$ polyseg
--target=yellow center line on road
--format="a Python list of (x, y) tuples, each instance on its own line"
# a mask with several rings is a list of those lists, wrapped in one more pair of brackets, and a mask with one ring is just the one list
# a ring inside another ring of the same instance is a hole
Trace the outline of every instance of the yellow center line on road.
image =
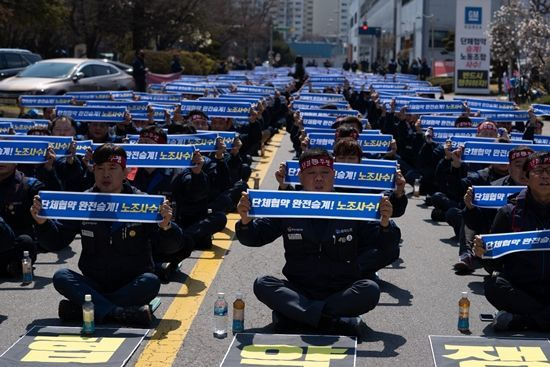
[[(227, 216), (228, 221), (225, 230), (215, 235), (213, 241), (213, 251), (203, 251), (202, 255), (198, 258), (185, 283), (182, 285), (140, 356), (135, 366), (139, 367), (154, 366), (171, 366), (177, 354), (182, 345), (202, 302), (222, 263), (224, 256), (231, 245), (235, 229), (235, 223), (240, 219), (238, 214), (232, 213)], [(267, 175), (276, 151), (265, 154), (255, 168), (254, 172), (259, 174), (261, 184)], [(286, 133), (281, 130), (278, 134), (274, 135), (269, 143), (270, 145), (279, 146)], [(253, 177), (248, 182), (249, 187), (253, 187)]]

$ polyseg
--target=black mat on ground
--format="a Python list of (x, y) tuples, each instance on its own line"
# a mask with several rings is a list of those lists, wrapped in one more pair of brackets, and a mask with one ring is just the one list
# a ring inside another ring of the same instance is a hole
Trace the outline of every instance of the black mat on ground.
[(550, 340), (542, 338), (496, 338), (472, 336), (429, 336), (434, 360), (435, 367), (484, 367), (503, 366), (536, 367), (550, 366)]
[(149, 329), (105, 328), (96, 328), (95, 333), (89, 337), (82, 336), (80, 327), (35, 326), (22, 337), (0, 356), (0, 367), (33, 366), (64, 366), (68, 367), (77, 366), (97, 366), (118, 367), (124, 365), (148, 333)]
[(245, 366), (249, 367), (262, 366), (297, 366), (320, 367), (355, 367), (356, 351), (357, 342), (355, 338), (342, 336), (300, 335), (270, 334), (261, 334), (243, 333), (235, 336), (220, 366), (225, 367)]

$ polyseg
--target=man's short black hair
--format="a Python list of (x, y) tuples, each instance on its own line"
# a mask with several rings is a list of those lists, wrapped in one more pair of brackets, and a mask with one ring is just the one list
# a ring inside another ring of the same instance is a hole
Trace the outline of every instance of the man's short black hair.
[(105, 143), (94, 151), (92, 158), (95, 164), (101, 164), (109, 161), (110, 157), (115, 156), (121, 156), (126, 159), (127, 155), (125, 151), (122, 147), (115, 145), (111, 143)]
[(306, 160), (312, 158), (325, 157), (331, 159), (333, 159), (329, 152), (327, 150), (319, 148), (313, 148), (305, 150), (300, 156), (299, 161), (301, 163)]
[(336, 129), (344, 125), (353, 125), (354, 128), (360, 133), (362, 132), (363, 128), (361, 121), (357, 117), (351, 116), (347, 116), (345, 117), (341, 117), (337, 118), (335, 122), (332, 124), (331, 128)]

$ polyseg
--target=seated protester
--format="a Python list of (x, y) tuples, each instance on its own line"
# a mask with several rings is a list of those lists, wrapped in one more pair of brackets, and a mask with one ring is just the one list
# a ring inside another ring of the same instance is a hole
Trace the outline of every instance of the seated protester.
[(17, 170), (17, 164), (0, 163), (0, 276), (18, 277), (22, 274), (21, 261), (24, 251), (29, 251), (33, 264), (36, 259), (36, 236), (33, 227), (34, 222), (28, 210), (32, 202), (34, 196), (41, 190), (45, 189), (45, 185), (34, 177), (27, 177), (21, 172)]
[[(68, 191), (83, 191), (89, 188), (93, 185), (93, 178), (91, 174), (80, 157), (75, 155), (76, 151), (76, 142), (73, 140), (67, 156), (56, 159), (54, 166), (58, 177), (60, 179), (63, 190)], [(54, 118), (51, 124), (51, 136), (58, 136), (75, 137), (77, 128), (76, 122), (71, 117), (62, 116)]]
[[(338, 139), (334, 147), (333, 155), (335, 163), (344, 163), (361, 164), (362, 152), (361, 147), (355, 138), (344, 138)], [(385, 195), (388, 196), (393, 208), (393, 213), (392, 217), (399, 217), (404, 214), (409, 200), (405, 194), (405, 179), (398, 169), (395, 179), (396, 189), (384, 192)], [(336, 188), (335, 191), (348, 192), (353, 192), (376, 193), (380, 190), (368, 190), (354, 189)]]
[[(550, 263), (550, 251), (520, 251), (507, 254), (491, 261), (487, 260), (495, 270), (490, 277), (485, 277), (485, 297), (498, 311), (492, 327), (497, 331), (534, 329), (548, 332), (550, 327), (550, 268), (546, 264)], [(530, 155), (524, 164), (524, 171), (527, 178), (527, 188), (518, 195), (515, 204), (511, 203), (499, 209), (492, 224), (490, 233), (501, 233), (546, 230), (550, 229), (550, 152), (538, 152)], [(485, 251), (480, 237), (476, 236), (474, 242), (474, 251), (477, 256), (482, 256)]]
[[(264, 276), (257, 278), (254, 284), (254, 292), (258, 299), (273, 310), (273, 320), (276, 329), (283, 328), (285, 323), (296, 326), (313, 328), (316, 332), (352, 335), (361, 335), (361, 320), (359, 316), (373, 309), (378, 302), (380, 292), (377, 284), (363, 277), (364, 265), (369, 263), (370, 250), (374, 248), (381, 252), (394, 253), (400, 240), (400, 230), (390, 219), (393, 208), (386, 196), (380, 202), (381, 222), (292, 218), (261, 218), (253, 219), (248, 216), (251, 203), (244, 192), (237, 208), (241, 218), (236, 224), (236, 236), (243, 245), (254, 247), (266, 245), (283, 235), (286, 263), (282, 271), (287, 280), (279, 279), (272, 276)], [(333, 192), (334, 172), (332, 158), (326, 150), (311, 149), (304, 152), (300, 158), (300, 181), (305, 191)], [(336, 244), (346, 240), (347, 251), (338, 250)]]
[[(466, 171), (461, 159), (463, 147), (460, 147), (452, 152), (450, 173), (447, 177), (447, 192), (452, 197), (463, 197), (466, 192), (467, 188), (476, 185), (490, 185), (493, 181), (507, 177), (509, 172), (508, 164), (491, 164), (487, 167), (474, 171)], [(445, 214), (445, 218), (448, 224), (453, 227), (456, 236), (458, 237), (462, 218), (462, 211), (457, 207), (450, 207)], [(458, 207), (463, 207), (462, 202)]]
[[(21, 164), (17, 167), (26, 177), (33, 177), (44, 183), (44, 190), (58, 191), (62, 190), (62, 184), (56, 170), (56, 154), (53, 148), (51, 146), (47, 149), (46, 156), (46, 162), (42, 164)], [(50, 132), (47, 128), (37, 127), (32, 127), (27, 133), (27, 135), (45, 136), (49, 136)]]
[[(217, 163), (204, 156), (203, 157), (198, 150), (193, 153), (192, 163), (196, 166), (184, 170), (175, 176), (172, 183), (172, 200), (175, 204), (176, 209), (175, 220), (183, 229), (186, 234), (191, 236), (195, 245), (195, 249), (203, 250), (212, 248), (212, 235), (224, 229), (227, 221), (224, 209), (220, 210), (214, 210), (210, 205), (211, 198), (210, 193), (216, 191), (213, 186), (216, 186), (216, 170), (208, 169), (204, 166), (215, 166)], [(225, 175), (228, 179), (228, 174), (220, 171), (220, 175)], [(223, 202), (221, 206), (226, 205)]]
[(281, 93), (278, 91), (276, 91), (273, 97), (269, 97), (268, 105), (266, 109), (271, 116), (272, 125), (277, 129), (281, 129), (284, 123), (285, 117), (288, 110), (288, 106), (284, 102), (281, 97)]
[[(251, 161), (251, 157), (243, 157), (240, 153), (243, 144), (238, 134), (233, 143), (233, 147), (229, 153), (225, 153), (225, 158), (231, 174), (231, 181), (233, 184), (241, 180), (246, 183), (250, 177), (251, 173), (251, 168), (248, 162)], [(210, 131), (235, 131), (233, 124), (233, 119), (214, 117), (211, 121)], [(240, 197), (240, 191), (239, 193), (239, 199)]]
[(270, 135), (268, 137), (268, 132), (264, 133), (262, 115), (257, 109), (253, 108), (251, 111), (248, 124), (244, 124), (237, 127), (237, 131), (242, 141), (243, 145), (241, 149), (242, 154), (250, 156), (258, 156), (258, 151), (261, 149), (262, 143), (266, 141)]
[[(496, 209), (482, 208), (475, 207), (472, 203), (473, 201), (473, 188), (469, 186), (464, 196), (465, 207), (462, 212), (463, 223), (460, 230), (459, 241), (459, 261), (454, 265), (454, 269), (458, 272), (464, 272), (473, 271), (480, 264), (479, 259), (474, 256), (471, 250), (474, 234), (481, 234), (489, 232), (497, 211)], [(488, 183), (494, 186), (522, 186), (527, 184), (527, 179), (525, 176), (523, 169), (524, 164), (530, 154), (535, 153), (532, 149), (526, 146), (520, 146), (511, 150), (509, 153), (508, 175)], [(507, 198), (509, 202), (515, 201), (516, 195), (512, 195)]]
[(289, 111), (286, 117), (286, 130), (289, 134), (295, 153), (295, 157), (292, 159), (297, 159), (301, 155), (302, 149), (301, 143), (302, 135), (304, 130), (301, 116), (300, 116), (299, 112), (295, 112), (289, 109)]
[[(143, 167), (135, 170), (128, 175), (128, 179), (134, 187), (141, 191), (151, 195), (164, 195), (168, 201), (172, 201), (172, 186), (173, 174), (172, 169), (166, 168)], [(180, 262), (189, 257), (194, 247), (193, 239), (184, 233), (184, 237), (178, 247), (164, 246), (157, 246), (153, 247), (153, 258), (155, 262), (155, 273), (163, 280), (167, 281), (178, 268)], [(139, 144), (167, 144), (167, 136), (161, 128), (154, 126), (150, 126), (140, 131)]]
[[(228, 213), (234, 210), (240, 198), (240, 193), (248, 189), (247, 181), (252, 171), (249, 169), (248, 173), (244, 173), (246, 180), (241, 179), (243, 166), (237, 156), (242, 144), (238, 138), (234, 139), (232, 148), (230, 153), (227, 153), (226, 145), (220, 137), (216, 142), (217, 150), (209, 155), (211, 162), (218, 162), (217, 167), (214, 172), (217, 177), (221, 171), (222, 175), (227, 174), (227, 180), (217, 180), (217, 184), (222, 188), (219, 191), (215, 190), (210, 194), (211, 198), (210, 207), (216, 210), (221, 210)], [(212, 194), (217, 192), (217, 196)], [(219, 163), (223, 160), (223, 164)]]
[[(355, 127), (347, 126), (341, 126), (336, 129), (334, 150), (335, 162), (340, 163), (360, 163), (363, 155), (361, 147), (357, 141), (359, 135)], [(393, 217), (399, 217), (404, 214), (408, 201), (404, 189), (406, 183), (404, 177), (398, 169), (396, 180), (397, 187), (395, 192), (391, 191), (387, 193), (392, 204), (393, 208)], [(276, 178), (279, 183), (279, 190), (293, 190), (293, 187), (283, 182), (286, 170), (286, 166), (283, 164), (279, 166), (279, 171), (276, 175)], [(395, 141), (392, 141), (392, 150), (381, 157), (387, 159), (391, 159), (395, 154)], [(348, 192), (360, 192), (353, 189), (337, 189), (340, 191), (352, 190)], [(304, 144), (306, 148), (309, 143), (309, 139), (305, 137)], [(337, 145), (342, 150), (336, 153)], [(378, 192), (375, 189), (367, 192)], [(340, 140), (345, 142), (339, 146)], [(377, 159), (379, 157), (371, 156), (371, 158)], [(298, 184), (298, 189), (301, 189)]]
[(83, 122), (84, 125), (86, 125), (86, 135), (82, 137), (78, 140), (92, 140), (94, 144), (101, 144), (108, 143), (113, 141), (109, 133), (109, 124), (105, 122)]
[(422, 130), (421, 123), (417, 115), (406, 113), (406, 106), (397, 115), (397, 123), (394, 130), (393, 136), (397, 144), (397, 149), (398, 161), (402, 171), (408, 183), (414, 185), (415, 180), (420, 178), (420, 173), (416, 168), (418, 154), (424, 142), (424, 133)]
[[(95, 309), (95, 321), (100, 322), (111, 320), (122, 323), (148, 326), (153, 319), (148, 304), (159, 293), (160, 281), (153, 273), (152, 247), (156, 246), (179, 247), (182, 239), (182, 232), (178, 225), (171, 222), (172, 212), (169, 201), (165, 201), (160, 208), (160, 213), (163, 219), (161, 223), (152, 224), (112, 222), (88, 220), (84, 221), (55, 221), (37, 217), (41, 207), (40, 197), (36, 196), (31, 207), (31, 213), (35, 221), (40, 245), (53, 251), (58, 250), (70, 244), (77, 233), (82, 233), (82, 252), (78, 263), (83, 275), (69, 269), (60, 269), (53, 275), (53, 284), (57, 291), (68, 299), (59, 303), (59, 317), (66, 321), (76, 321), (82, 318), (82, 306), (85, 294), (91, 294)], [(110, 144), (104, 144), (93, 153), (95, 184), (88, 192), (135, 194), (142, 193), (124, 181), (126, 174), (126, 152), (120, 147)]]
[[(420, 195), (427, 194), (432, 195), (437, 191), (438, 187), (436, 183), (435, 172), (439, 161), (444, 158), (445, 153), (444, 150), (443, 145), (433, 141), (433, 128), (428, 128), (426, 132), (425, 131), (424, 143), (420, 149), (416, 160), (417, 164), (416, 166), (421, 175), (420, 184)], [(471, 128), (472, 124), (471, 119), (467, 116), (463, 115), (458, 117), (455, 121), (454, 126), (457, 128)]]
[[(451, 142), (447, 141), (444, 146), (444, 156), (437, 165), (435, 175), (440, 191), (435, 193), (431, 199), (434, 206), (431, 216), (432, 220), (437, 221), (447, 221), (447, 212), (452, 208), (461, 208), (463, 195), (466, 189), (462, 191), (455, 188), (449, 188), (449, 182), (454, 182), (450, 176), (459, 173), (461, 177), (465, 177), (469, 171), (473, 172), (480, 171), (487, 168), (487, 164), (459, 164), (461, 155), (461, 150), (451, 151)], [(498, 131), (496, 125), (490, 121), (485, 121), (478, 126), (476, 137), (483, 137), (498, 138)], [(494, 172), (498, 176), (493, 176), (486, 183), (507, 175), (507, 167), (500, 167), (496, 166)], [(454, 165), (458, 167), (453, 171), (452, 163), (454, 158)]]
[(165, 113), (165, 121), (164, 126), (168, 128), (168, 135), (180, 133), (181, 126), (187, 124), (187, 123), (181, 112), (181, 105), (177, 105), (174, 110), (172, 118), (169, 113)]
[(529, 119), (523, 135), (522, 138), (524, 140), (534, 140), (534, 135), (541, 135), (543, 130), (543, 126), (544, 126), (543, 122), (539, 120), (536, 116), (532, 107), (528, 110), (528, 113)]
[(128, 117), (125, 121), (120, 123), (116, 123), (113, 129), (112, 130), (116, 140), (118, 141), (122, 141), (128, 135), (138, 134), (138, 130), (129, 115), (127, 115)]

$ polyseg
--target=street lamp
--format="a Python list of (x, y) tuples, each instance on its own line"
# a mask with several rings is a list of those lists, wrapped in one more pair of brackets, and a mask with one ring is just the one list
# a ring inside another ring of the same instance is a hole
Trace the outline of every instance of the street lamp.
[[(434, 15), (433, 13), (429, 15), (422, 14), (423, 17), (429, 19), (430, 23), (431, 33), (431, 46), (432, 52), (435, 48), (434, 41)], [(419, 16), (418, 18), (420, 18)]]

